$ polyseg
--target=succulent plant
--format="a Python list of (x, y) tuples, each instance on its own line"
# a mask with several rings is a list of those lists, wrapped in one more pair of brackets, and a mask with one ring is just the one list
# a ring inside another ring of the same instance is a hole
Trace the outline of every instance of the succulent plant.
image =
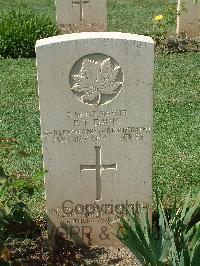
[(162, 203), (159, 198), (157, 204), (158, 217), (157, 226), (151, 226), (149, 219), (148, 210), (143, 208), (137, 213), (135, 212), (131, 213), (127, 210), (126, 216), (121, 218), (115, 228), (116, 232), (116, 237), (124, 244), (128, 247), (131, 252), (135, 255), (142, 265), (150, 265), (154, 266), (158, 265), (189, 266), (196, 266), (200, 265), (200, 222), (199, 215), (194, 223), (193, 221), (195, 216), (199, 212), (200, 200), (200, 193), (199, 193), (193, 205), (190, 205), (190, 195), (188, 195), (183, 206), (177, 208), (177, 203), (175, 199), (171, 213), (168, 218), (167, 216)]

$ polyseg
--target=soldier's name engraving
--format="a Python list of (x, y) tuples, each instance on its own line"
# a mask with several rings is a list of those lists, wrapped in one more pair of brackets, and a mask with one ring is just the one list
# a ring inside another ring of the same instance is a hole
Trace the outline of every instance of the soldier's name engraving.
[(137, 126), (130, 125), (126, 126), (122, 126), (125, 124), (128, 114), (126, 109), (118, 110), (109, 110), (111, 111), (103, 110), (99, 111), (79, 112), (67, 112), (66, 116), (67, 122), (70, 128), (47, 130), (43, 132), (46, 141), (48, 140), (54, 143), (78, 143), (82, 142), (85, 143), (89, 141), (96, 142), (100, 140), (104, 140), (109, 137), (115, 135), (119, 135), (119, 140), (126, 142), (141, 141), (147, 135), (151, 132), (151, 128), (147, 125)]
[(126, 127), (116, 127), (94, 128), (79, 128), (61, 129), (45, 130), (43, 133), (45, 137), (45, 141), (50, 141), (53, 143), (78, 143), (82, 142), (85, 143), (91, 140), (91, 141), (95, 142), (99, 140), (104, 140), (110, 136), (114, 135), (119, 136), (119, 140), (122, 141), (127, 142), (142, 141), (146, 136), (150, 135), (151, 131), (151, 127), (147, 126), (128, 126)]
[(105, 110), (82, 112), (70, 112), (70, 111), (66, 113), (66, 120), (67, 128), (49, 129), (43, 131), (45, 141), (49, 141), (53, 143), (86, 143), (90, 141), (95, 142), (103, 140), (113, 136), (117, 136), (119, 141), (127, 142), (142, 141), (146, 136), (150, 135), (151, 131), (150, 126), (146, 125), (126, 125), (126, 121), (128, 118), (128, 113), (126, 109), (121, 109), (117, 110)]
[(115, 126), (120, 125), (120, 121), (119, 118), (105, 118), (101, 119), (97, 118), (93, 118), (95, 119), (91, 119), (91, 121), (85, 120), (73, 120), (73, 126), (83, 126), (87, 127), (91, 122), (92, 126), (96, 127), (103, 126)]
[(101, 110), (101, 111), (81, 112), (77, 112), (71, 113), (73, 112), (67, 112), (67, 118), (70, 123), (71, 126), (82, 127), (91, 127), (110, 126), (119, 126), (121, 123), (122, 119), (127, 117), (127, 111), (125, 110), (112, 110), (114, 111)]

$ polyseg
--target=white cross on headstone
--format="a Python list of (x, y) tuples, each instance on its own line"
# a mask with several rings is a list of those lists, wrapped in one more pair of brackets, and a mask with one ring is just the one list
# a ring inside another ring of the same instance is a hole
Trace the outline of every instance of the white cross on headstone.
[(90, 170), (96, 170), (96, 200), (100, 200), (101, 198), (101, 172), (104, 170), (117, 170), (117, 165), (116, 163), (108, 165), (102, 165), (101, 160), (101, 146), (95, 146), (96, 154), (96, 165), (80, 165), (80, 169), (81, 171)]
[(90, 2), (90, 0), (81, 0), (77, 1), (72, 1), (72, 4), (75, 5), (80, 5), (80, 20), (82, 23), (84, 16), (84, 4), (89, 4)]

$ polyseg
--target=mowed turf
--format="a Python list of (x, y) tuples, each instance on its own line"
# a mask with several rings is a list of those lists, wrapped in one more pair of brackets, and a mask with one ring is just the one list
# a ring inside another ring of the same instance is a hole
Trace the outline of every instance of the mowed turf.
[[(200, 167), (199, 158), (200, 140), (199, 136), (200, 126), (200, 111), (199, 98), (200, 93), (199, 82), (200, 78), (199, 65), (199, 61), (200, 53), (190, 53), (186, 54), (175, 54), (167, 56), (157, 55), (155, 61), (154, 98), (154, 168), (153, 179), (155, 192), (156, 184), (165, 194), (169, 202), (176, 195), (180, 198), (184, 199), (184, 195), (191, 189), (193, 194), (199, 190), (199, 171)], [(17, 153), (11, 154), (6, 158), (3, 157), (3, 151), (0, 150), (1, 162), (8, 172), (27, 172), (32, 175), (42, 168), (42, 158), (40, 134), (38, 101), (35, 59), (21, 59), (15, 60), (9, 59), (3, 60), (0, 60), (0, 88), (1, 92), (0, 115), (0, 137), (11, 138), (15, 138), (19, 141), (21, 146), (26, 151), (27, 156), (22, 158)], [(154, 15), (163, 13), (169, 1), (149, 1), (113, 0), (108, 2), (108, 10), (109, 30), (138, 33), (142, 33), (151, 30), (152, 24), (152, 19)], [(55, 12), (54, 1), (46, 0), (41, 1), (35, 0), (31, 1), (23, 0), (18, 0), (14, 8), (20, 7), (24, 10), (31, 10), (40, 14), (46, 14), (50, 16), (55, 20)], [(9, 3), (15, 3), (11, 0), (5, 1), (0, 0), (0, 5), (4, 11), (10, 8)], [(43, 191), (43, 180), (41, 180), (41, 194)]]
[[(140, 34), (146, 34), (153, 31), (153, 19), (156, 15), (161, 14), (164, 16), (167, 15), (167, 8), (170, 4), (174, 5), (175, 10), (176, 8), (176, 0), (138, 0), (108, 0), (108, 31), (118, 31), (135, 33)], [(33, 12), (39, 15), (43, 16), (47, 16), (51, 18), (55, 23), (56, 17), (56, 13), (55, 0), (5, 0), (0, 0), (0, 12), (6, 12), (11, 9), (20, 9), (26, 12)], [(173, 26), (175, 25), (175, 20)]]
[(37, 92), (37, 81), (36, 64), (35, 59), (21, 59), (17, 60), (9, 59), (0, 60), (0, 72), (1, 102), (0, 106), (1, 120), (0, 127), (1, 137), (6, 138), (15, 138), (20, 143), (16, 145), (28, 155), (22, 158), (16, 153), (13, 153), (3, 162), (6, 163), (6, 168), (10, 171), (28, 171), (30, 174), (42, 168), (41, 145), (40, 137), (39, 120), (38, 93)]
[(200, 53), (190, 53), (186, 54), (175, 54), (168, 56), (157, 56), (155, 68), (154, 93), (154, 181), (154, 192), (156, 185), (156, 180), (158, 183), (158, 187), (164, 191), (168, 200), (176, 196), (180, 197), (186, 193), (191, 189), (193, 196), (199, 190), (200, 160), (200, 140), (199, 136), (200, 128), (200, 86), (199, 82), (200, 78), (200, 66), (199, 61)]
[(0, 0), (0, 5), (1, 9), (0, 10), (0, 16), (1, 14), (1, 13), (6, 12), (10, 10), (17, 10), (19, 9), (25, 12), (33, 12), (36, 14), (44, 16), (48, 16), (52, 18), (52, 20), (55, 20), (56, 16), (54, 0), (30, 0), (32, 1), (26, 0)]

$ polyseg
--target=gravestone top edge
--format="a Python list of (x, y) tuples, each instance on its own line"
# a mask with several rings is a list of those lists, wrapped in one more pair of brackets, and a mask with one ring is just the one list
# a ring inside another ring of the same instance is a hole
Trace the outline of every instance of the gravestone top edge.
[(94, 39), (112, 39), (121, 40), (134, 41), (138, 42), (151, 44), (154, 45), (154, 42), (152, 38), (148, 36), (127, 33), (115, 32), (83, 32), (79, 33), (76, 33), (61, 35), (51, 37), (38, 40), (37, 40), (36, 44), (36, 48), (53, 44), (60, 43), (68, 41), (75, 41), (87, 39), (89, 40)]

